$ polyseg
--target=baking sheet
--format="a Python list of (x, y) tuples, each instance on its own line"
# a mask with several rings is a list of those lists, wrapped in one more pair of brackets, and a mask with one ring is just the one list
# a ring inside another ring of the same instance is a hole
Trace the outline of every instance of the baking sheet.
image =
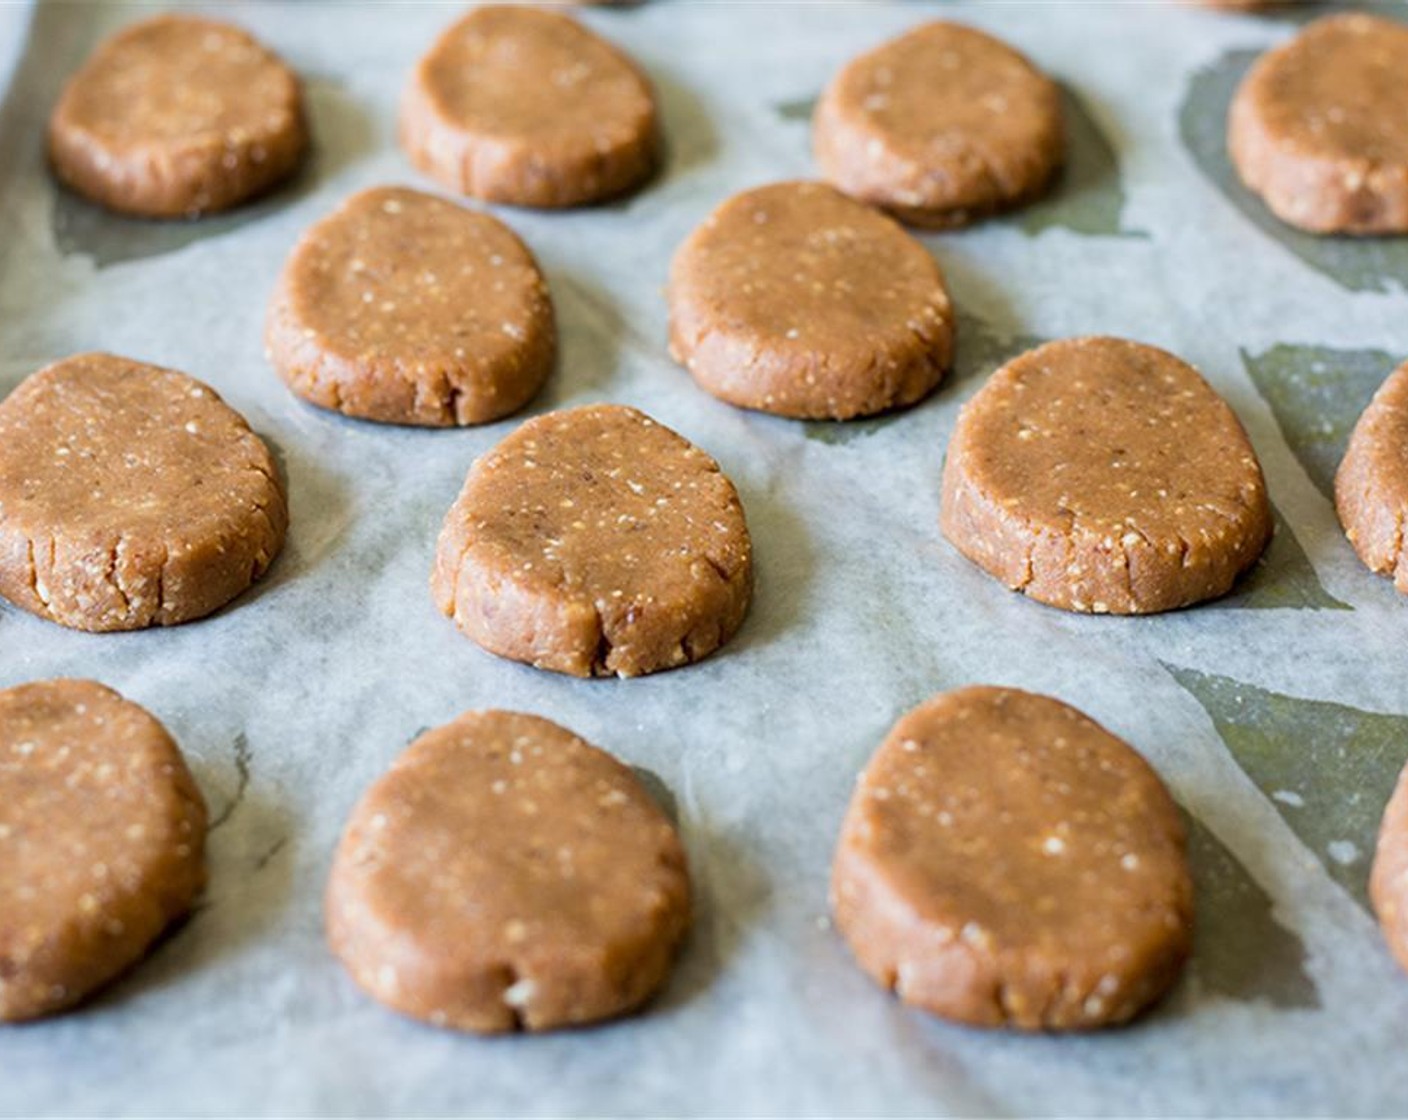
[[(562, 330), (561, 367), (531, 411), (604, 399), (640, 406), (712, 452), (741, 488), (759, 561), (756, 606), (738, 638), (705, 664), (641, 680), (578, 682), (490, 658), (435, 613), (426, 587), (436, 530), (470, 463), (517, 422), (458, 432), (402, 430), (348, 421), (301, 405), (285, 392), (260, 353), (264, 304), (284, 255), (301, 230), (356, 189), (390, 181), (425, 186), (394, 145), (394, 104), (407, 70), (458, 5), (223, 2), (207, 9), (248, 26), (307, 76), (318, 153), (300, 181), (251, 209), (188, 226), (110, 218), (57, 191), (42, 167), (42, 124), (63, 79), (103, 34), (141, 13), (136, 3), (0, 4), (0, 55), (19, 59), (0, 114), (0, 395), (51, 358), (97, 347), (180, 368), (215, 385), (277, 449), (291, 486), (291, 541), (266, 582), (212, 619), (164, 632), (86, 637), (0, 605), (0, 686), (61, 674), (95, 676), (158, 713), (181, 742), (212, 807), (211, 885), (198, 912), (142, 967), (76, 1014), (0, 1033), (0, 1112), (160, 1114), (1387, 1114), (1408, 1112), (1408, 985), (1379, 941), (1363, 892), (1375, 823), (1408, 747), (1408, 605), (1359, 566), (1339, 531), (1325, 487), (1349, 426), (1373, 387), (1408, 350), (1403, 244), (1302, 243), (1265, 219), (1220, 166), (1221, 117), (1239, 65), (1294, 31), (1298, 15), (1255, 20), (1181, 6), (1101, 3), (658, 3), (582, 16), (634, 53), (659, 83), (671, 152), (665, 174), (632, 200), (576, 214), (502, 213), (546, 265)], [(1196, 958), (1172, 998), (1133, 1028), (1084, 1038), (1027, 1037), (963, 1030), (902, 1009), (857, 972), (824, 915), (828, 858), (853, 777), (898, 714), (936, 691), (979, 680), (1050, 692), (1079, 706), (1147, 753), (1191, 815), (1201, 917)], [(702, 393), (666, 358), (663, 283), (670, 252), (715, 203), (744, 186), (811, 173), (806, 115), (828, 76), (856, 52), (935, 13), (986, 26), (1026, 50), (1065, 83), (1075, 145), (1072, 172), (1053, 202), (971, 231), (923, 238), (946, 268), (961, 316), (958, 370), (928, 403), (901, 416), (843, 426), (794, 423), (733, 410)], [(324, 948), (319, 901), (338, 831), (359, 794), (419, 730), (488, 704), (552, 717), (657, 776), (675, 802), (701, 899), (697, 927), (667, 993), (645, 1015), (597, 1030), (484, 1041), (405, 1022), (361, 996)], [(1245, 421), (1265, 465), (1281, 529), (1265, 564), (1227, 601), (1148, 620), (1072, 617), (1012, 596), (959, 558), (936, 531), (941, 456), (958, 408), (997, 364), (1035, 340), (1087, 332), (1117, 333), (1169, 347), (1200, 366)]]

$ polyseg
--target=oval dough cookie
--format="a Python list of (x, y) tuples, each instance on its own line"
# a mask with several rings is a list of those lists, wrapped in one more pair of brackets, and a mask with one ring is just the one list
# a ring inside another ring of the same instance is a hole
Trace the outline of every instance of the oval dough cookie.
[(552, 722), (525, 713), (476, 711), (420, 736), (360, 800), (337, 851), (327, 896), (328, 936), (333, 949), (363, 989), (389, 1007), (432, 1024), (477, 1032), (537, 1031), (592, 1022), (633, 1011), (661, 987), (690, 921), (690, 887), (684, 851), (674, 828), (625, 765)]
[(282, 546), (288, 521), (285, 494), (270, 452), (241, 417), (208, 386), (181, 373), (106, 354), (91, 353), (62, 360), (28, 377), (0, 406), (0, 596), (28, 611), (77, 630), (114, 631), (180, 623), (208, 615), (247, 589), (265, 572)]
[(575, 676), (636, 676), (700, 660), (725, 643), (743, 623), (752, 589), (751, 543), (737, 491), (712, 458), (677, 434), (632, 408), (599, 404), (556, 412), (529, 420), (474, 464), (441, 532), (431, 584), (436, 603), (466, 635), (494, 654)]
[(1408, 971), (1408, 769), (1404, 769), (1386, 808), (1382, 822), (1370, 879), (1370, 896), (1385, 938), (1395, 958), (1404, 969)]
[(293, 173), (309, 144), (301, 87), (295, 74), (276, 56), (241, 29), (220, 22), (187, 16), (162, 15), (128, 26), (103, 43), (69, 82), (51, 116), (48, 133), (50, 157), (57, 176), (76, 191), (113, 210), (148, 217), (188, 217), (228, 209), (272, 187)]
[(673, 261), (669, 289), (671, 352), (706, 390), (729, 403), (797, 418), (850, 419), (916, 403), (936, 386), (953, 359), (954, 318), (941, 270), (925, 248), (892, 221), (821, 183), (787, 182), (743, 192), (718, 207), (680, 248)]
[(529, 7), (485, 4), (448, 29), (418, 64), (402, 101), (401, 143), (418, 168), (455, 190), (495, 202), (543, 208), (579, 206), (617, 196), (638, 185), (654, 171), (658, 149), (656, 100), (648, 79), (627, 55), (567, 15)]
[(97, 682), (51, 679), (0, 691), (0, 1022), (37, 1018), (73, 1005), (135, 964), (173, 920), (187, 913), (204, 883), (205, 804), (174, 741), (150, 714)]
[(1263, 55), (1253, 66), (1234, 97), (1229, 116), (1229, 147), (1233, 163), (1246, 186), (1261, 196), (1279, 219), (1315, 233), (1379, 234), (1408, 232), (1408, 115), (1403, 110), (1404, 76), (1408, 69), (1408, 27), (1392, 20), (1357, 13), (1328, 16), (1309, 25), (1290, 42)]
[(960, 413), (943, 472), (942, 531), (961, 553), (1005, 584), (1041, 602), (1071, 611), (1134, 614), (1169, 610), (1221, 595), (1259, 558), (1273, 530), (1264, 478), (1250, 442), (1232, 410), (1190, 365), (1157, 348), (1117, 339), (1095, 337), (1052, 342), (1022, 355), (998, 371)]
[(983, 32), (959, 24), (934, 22), (922, 25), (846, 64), (823, 94), (813, 119), (814, 154), (827, 180), (857, 199), (885, 208), (908, 224), (936, 228), (956, 227), (1030, 201), (1046, 191), (1064, 162), (1065, 139), (1059, 88), (1017, 51)]
[(305, 233), (285, 265), (271, 305), (265, 337), (272, 362), (292, 391), (317, 405), (352, 416), (384, 422), (438, 426), (481, 424), (516, 412), (538, 391), (552, 369), (557, 344), (553, 311), (546, 284), (530, 251), (502, 222), (437, 197), (402, 188), (378, 188), (359, 193)]
[(1156, 774), (1135, 751), (1078, 711), (1052, 699), (1011, 689), (970, 687), (934, 697), (898, 722), (862, 774), (843, 825), (833, 870), (832, 901), (838, 926), (865, 972), (908, 1003), (947, 1018), (976, 1025), (1055, 1030), (1087, 1029), (1126, 1021), (1162, 995), (1176, 979), (1190, 950), (1194, 900), (1181, 815)]
[(1404, 523), (1408, 515), (1408, 363), (1395, 370), (1384, 382), (1354, 428), (1335, 480), (1336, 508), (1348, 539), (1363, 562), (1374, 572), (1390, 575), (1399, 591), (1408, 595), (1408, 571), (1403, 552)]

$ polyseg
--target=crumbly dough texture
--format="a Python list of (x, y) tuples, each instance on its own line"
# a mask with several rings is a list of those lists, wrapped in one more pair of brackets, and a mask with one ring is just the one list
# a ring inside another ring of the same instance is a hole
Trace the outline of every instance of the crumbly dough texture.
[(1404, 77), (1408, 69), (1408, 28), (1397, 21), (1359, 13), (1326, 16), (1309, 25), (1291, 41), (1262, 55), (1250, 70), (1234, 98), (1229, 115), (1229, 147), (1232, 160), (1246, 187), (1259, 194), (1282, 221), (1314, 233), (1385, 234), (1408, 232), (1408, 116), (1403, 111)]
[(1119, 339), (1096, 337), (1052, 342), (1022, 355), (998, 371), (961, 412), (944, 465), (941, 521), (944, 535), (967, 557), (1008, 586), (1044, 603), (1078, 612), (1133, 614), (1170, 610), (1221, 595), (1261, 556), (1273, 529), (1264, 475), (1237, 416), (1193, 368), (1164, 350)]
[(244, 591), (267, 570), (284, 542), (288, 519), (284, 488), (267, 447), (212, 388), (181, 373), (107, 354), (93, 353), (62, 360), (28, 377), (0, 406), (0, 595), (18, 607), (71, 628), (90, 631), (116, 631), (180, 623), (208, 615)]
[(330, 943), (360, 986), (387, 1006), (432, 1024), (476, 1032), (537, 1031), (588, 1023), (633, 1011), (662, 986), (690, 920), (691, 895), (685, 853), (672, 824), (625, 765), (552, 722), (518, 712), (474, 711), (417, 739), (363, 798), (354, 812), (334, 861), (326, 907)]
[(1400, 965), (1408, 971), (1408, 768), (1404, 769), (1388, 804), (1382, 822), (1370, 878), (1371, 900), (1389, 948)]
[(659, 153), (656, 98), (648, 80), (630, 57), (567, 15), (527, 6), (487, 5), (478, 7), (446, 31), (417, 65), (402, 101), (400, 129), (403, 146), (418, 168), (455, 190), (492, 201), (539, 208), (571, 207), (606, 200), (636, 187), (654, 171)]
[(265, 339), (274, 367), (294, 392), (319, 406), (369, 420), (431, 426), (471, 425), (492, 421), (517, 411), (538, 391), (552, 369), (557, 345), (553, 309), (545, 281), (531, 252), (509, 228), (493, 217), (419, 191), (386, 187), (360, 192), (304, 234), (285, 265), (272, 300)]
[(205, 804), (174, 741), (149, 713), (98, 683), (78, 680), (51, 680), (0, 690), (0, 1022), (32, 1019), (68, 1008), (136, 963), (172, 921), (186, 913), (204, 884)]
[(1059, 88), (1012, 47), (974, 28), (941, 21), (922, 25), (847, 63), (825, 91), (813, 117), (814, 154), (827, 180), (859, 200), (885, 208), (910, 225), (937, 228), (956, 227), (1033, 200), (1049, 188), (1064, 161), (1065, 137)]
[(1347, 536), (1362, 561), (1373, 571), (1391, 576), (1398, 591), (1408, 595), (1408, 566), (1404, 554), (1404, 528), (1408, 513), (1408, 363), (1395, 370), (1384, 382), (1355, 426), (1335, 480), (1336, 509)]
[(1160, 997), (1176, 979), (1190, 950), (1194, 900), (1181, 815), (1156, 774), (1135, 751), (1075, 709), (1049, 698), (1011, 689), (974, 686), (934, 697), (897, 723), (860, 778), (843, 826), (833, 870), (832, 903), (838, 927), (864, 970), (905, 1002), (962, 1023), (1036, 1030), (1088, 1029), (1126, 1021)]
[(751, 599), (752, 546), (738, 492), (709, 455), (639, 411), (619, 405), (596, 405), (554, 412), (526, 422), (474, 465), (441, 530), (431, 585), (436, 604), (465, 634), (494, 654), (575, 676), (635, 676), (699, 661), (725, 643), (741, 625)]
[(952, 361), (955, 321), (941, 269), (924, 247), (888, 218), (821, 183), (784, 182), (744, 192), (720, 205), (679, 249), (672, 264), (669, 288), (671, 352), (707, 391), (733, 404), (797, 418), (851, 419), (917, 403), (937, 385)]
[(295, 171), (309, 144), (302, 90), (297, 77), (279, 58), (244, 31), (224, 23), (188, 16), (162, 15), (128, 26), (104, 42), (69, 82), (49, 119), (48, 139), (51, 162), (58, 178), (80, 193), (112, 210), (152, 218), (190, 217), (227, 209), (271, 188)]

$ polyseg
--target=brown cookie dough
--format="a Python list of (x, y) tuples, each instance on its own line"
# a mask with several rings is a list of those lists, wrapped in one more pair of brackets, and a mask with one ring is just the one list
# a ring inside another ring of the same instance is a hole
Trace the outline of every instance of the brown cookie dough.
[(1047, 191), (1064, 161), (1065, 139), (1059, 88), (1019, 52), (981, 31), (954, 23), (931, 21), (853, 60), (839, 72), (819, 101), (813, 121), (813, 152), (827, 180), (857, 199), (885, 208), (908, 224), (934, 228), (956, 227), (1030, 201)]
[(418, 64), (403, 98), (400, 122), (402, 144), (418, 168), (455, 190), (492, 201), (532, 207), (571, 207), (609, 199), (635, 187), (651, 174), (658, 158), (657, 111), (653, 90), (641, 70), (624, 53), (567, 15), (531, 7), (487, 5), (477, 8), (447, 30)]
[(1263, 55), (1252, 67), (1233, 99), (1229, 116), (1229, 147), (1232, 160), (1246, 187), (1260, 195), (1280, 220), (1315, 233), (1379, 234), (1408, 232), (1408, 114), (1403, 113), (1404, 75), (1408, 70), (1408, 28), (1396, 21), (1358, 13), (1327, 16), (1309, 25), (1290, 42)]
[(637, 410), (617, 405), (595, 405), (555, 412), (529, 420), (474, 464), (440, 534), (431, 585), (436, 604), (469, 637), (494, 654), (575, 676), (636, 676), (701, 660), (725, 643), (741, 626), (753, 589), (751, 543), (738, 493), (711, 456)]
[(1078, 711), (1053, 699), (1012, 689), (973, 686), (934, 697), (898, 722), (862, 774), (844, 822), (833, 869), (832, 901), (838, 927), (864, 970), (903, 1001), (950, 1019), (977, 1025), (1053, 1030), (1088, 1029), (1126, 1021), (1162, 995), (1174, 983), (1190, 950), (1194, 900), (1181, 815), (1157, 775), (1135, 751)]
[(265, 572), (282, 546), (288, 521), (284, 490), (268, 448), (212, 388), (181, 373), (107, 354), (93, 353), (62, 360), (28, 377), (0, 406), (0, 595), (18, 607), (66, 626), (86, 631), (116, 631), (180, 623), (208, 615), (244, 591)]
[(850, 419), (916, 403), (937, 385), (952, 360), (955, 321), (942, 273), (927, 250), (891, 220), (821, 183), (785, 182), (743, 192), (718, 207), (680, 248), (673, 261), (669, 287), (671, 352), (706, 390), (729, 403), (797, 418)]
[(110, 689), (91, 681), (51, 680), (0, 690), (0, 1022), (37, 1018), (73, 1005), (135, 964), (172, 921), (186, 913), (204, 884), (205, 805), (175, 743), (156, 718)]
[(1383, 817), (1369, 883), (1372, 903), (1387, 942), (1395, 958), (1404, 969), (1408, 971), (1408, 767), (1400, 777)]
[(298, 165), (309, 143), (299, 79), (279, 58), (244, 31), (224, 23), (189, 16), (161, 15), (129, 26), (105, 41), (69, 82), (51, 116), (48, 133), (50, 158), (57, 177), (81, 194), (113, 210), (148, 217), (189, 217), (230, 208), (285, 180)]
[(1355, 426), (1335, 480), (1336, 508), (1348, 539), (1363, 562), (1374, 572), (1391, 575), (1398, 591), (1408, 594), (1408, 568), (1403, 551), (1404, 525), (1408, 515), (1408, 363), (1395, 370), (1384, 382)]
[(961, 412), (948, 451), (943, 478), (942, 529), (962, 554), (1008, 586), (1046, 604), (1079, 612), (1137, 614), (1169, 610), (1221, 595), (1260, 557), (1273, 528), (1261, 465), (1235, 414), (1195, 369), (1163, 350), (1120, 339), (1097, 337), (1055, 341), (1023, 354), (999, 370)]
[(430, 195), (401, 188), (377, 188), (359, 193), (304, 234), (285, 265), (271, 304), (265, 337), (271, 360), (292, 391), (317, 405), (349, 415), (383, 422), (441, 426), (483, 424), (517, 411), (535, 394), (551, 371), (557, 346), (553, 309), (538, 263), (520, 239), (499, 220)]
[(674, 828), (626, 766), (558, 725), (533, 715), (481, 710), (420, 736), (358, 803), (337, 853), (327, 895), (328, 936), (333, 949), (363, 989), (390, 1008), (437, 1025), (478, 1032), (535, 1031), (588, 1023), (633, 1011), (662, 986), (690, 920), (690, 887), (684, 851)]

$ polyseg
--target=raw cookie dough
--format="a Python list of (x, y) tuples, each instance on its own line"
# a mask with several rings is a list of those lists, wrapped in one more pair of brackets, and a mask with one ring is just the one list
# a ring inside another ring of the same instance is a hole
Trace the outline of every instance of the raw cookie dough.
[(594, 405), (555, 412), (529, 420), (474, 464), (441, 530), (431, 585), (436, 604), (466, 635), (494, 654), (575, 676), (636, 676), (700, 660), (725, 643), (743, 622), (753, 589), (751, 543), (738, 493), (711, 456), (637, 410), (619, 405)]
[(73, 1005), (135, 964), (172, 921), (187, 913), (204, 883), (205, 805), (178, 748), (161, 724), (143, 709), (94, 681), (51, 680), (0, 690), (0, 1021), (19, 1021), (47, 1015)]
[(1382, 234), (1408, 232), (1408, 113), (1404, 112), (1404, 75), (1408, 70), (1408, 27), (1393, 20), (1357, 13), (1328, 16), (1313, 22), (1288, 43), (1263, 55), (1252, 67), (1233, 100), (1229, 116), (1229, 145), (1232, 161), (1246, 186), (1261, 196), (1279, 219), (1314, 233)]
[(91, 353), (62, 360), (31, 375), (0, 405), (0, 595), (18, 607), (66, 626), (86, 631), (116, 631), (180, 623), (208, 615), (244, 591), (265, 572), (282, 546), (288, 521), (283, 485), (267, 447), (210, 387), (181, 373), (107, 354)]
[(421, 735), (369, 790), (354, 811), (337, 853), (327, 895), (328, 936), (333, 949), (365, 991), (397, 1011), (436, 1025), (477, 1032), (536, 1031), (594, 1022), (636, 1009), (663, 985), (690, 920), (691, 893), (685, 854), (674, 827), (626, 766), (558, 725), (533, 715), (480, 710)]
[(430, 195), (401, 188), (377, 188), (359, 193), (305, 233), (286, 263), (271, 304), (265, 339), (274, 366), (293, 391), (316, 405), (349, 415), (384, 422), (441, 426), (483, 424), (517, 411), (537, 392), (552, 369), (556, 348), (553, 308), (536, 260), (518, 237), (496, 218)]
[(58, 178), (80, 193), (112, 210), (148, 217), (191, 217), (232, 207), (286, 179), (298, 165), (309, 143), (299, 79), (280, 59), (244, 31), (224, 23), (188, 16), (162, 15), (128, 26), (104, 42), (69, 82), (51, 116), (48, 133), (50, 158)]
[(911, 225), (936, 228), (956, 227), (1033, 200), (1048, 189), (1064, 161), (1065, 139), (1059, 88), (1017, 51), (983, 32), (958, 24), (934, 21), (920, 26), (845, 65), (823, 94), (813, 118), (814, 155), (828, 181), (858, 199), (884, 208)]
[(1096, 337), (1056, 341), (1021, 355), (998, 371), (960, 413), (945, 463), (941, 520), (944, 534), (964, 555), (1007, 585), (1043, 603), (1078, 612), (1137, 614), (1169, 610), (1221, 595), (1259, 558), (1273, 530), (1264, 477), (1251, 444), (1232, 410), (1191, 366), (1163, 350), (1119, 339)]
[(1408, 971), (1408, 768), (1404, 769), (1385, 811), (1380, 831), (1370, 879), (1370, 896), (1385, 938), (1395, 958), (1404, 969)]
[(1408, 363), (1395, 370), (1384, 382), (1355, 426), (1335, 480), (1336, 508), (1348, 539), (1363, 562), (1374, 572), (1391, 575), (1398, 591), (1408, 594), (1408, 570), (1403, 551), (1404, 524), (1408, 514)]
[(706, 390), (729, 403), (797, 418), (847, 419), (914, 404), (937, 385), (952, 361), (955, 321), (941, 270), (925, 248), (891, 220), (821, 183), (785, 182), (743, 192), (718, 207), (678, 250), (672, 265), (669, 289), (671, 352)]
[(401, 103), (401, 141), (413, 162), (423, 171), (455, 190), (492, 201), (532, 207), (571, 207), (605, 200), (634, 188), (652, 173), (657, 162), (658, 130), (655, 97), (647, 77), (624, 53), (567, 15), (530, 7), (488, 5), (477, 8), (447, 30), (418, 64)]
[(1194, 900), (1181, 816), (1158, 776), (1134, 750), (1081, 713), (1053, 699), (1012, 689), (971, 687), (937, 696), (900, 719), (862, 774), (845, 819), (833, 868), (832, 904), (838, 926), (865, 972), (907, 1003), (968, 1024), (1051, 1030), (1087, 1029), (1124, 1022), (1159, 998), (1175, 981), (1190, 951)]

